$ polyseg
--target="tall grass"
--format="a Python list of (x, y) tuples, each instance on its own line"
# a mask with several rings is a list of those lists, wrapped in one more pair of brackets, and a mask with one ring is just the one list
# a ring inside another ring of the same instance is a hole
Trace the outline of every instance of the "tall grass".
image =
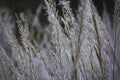
[[(58, 15), (58, 10), (56, 9), (56, 5), (54, 0), (44, 0), (45, 6), (46, 11), (47, 11), (49, 23), (44, 29), (44, 33), (42, 35), (43, 37), (37, 40), (33, 37), (32, 32), (30, 29), (30, 24), (27, 20), (27, 16), (23, 15), (22, 19), (17, 15), (19, 14), (15, 14), (16, 20), (19, 36), (16, 36), (16, 34), (12, 28), (8, 28), (7, 22), (3, 16), (0, 16), (0, 26), (6, 40), (4, 41), (4, 45), (0, 45), (0, 80), (118, 80), (120, 79), (119, 74), (120, 69), (119, 65), (115, 56), (115, 44), (111, 37), (107, 31), (92, 2), (92, 0), (81, 0), (81, 4), (78, 11), (77, 16), (78, 18), (76, 19), (73, 14), (69, 4), (71, 2), (64, 0), (61, 2), (62, 8), (62, 16)], [(116, 21), (116, 8), (115, 11), (115, 24), (117, 24)], [(115, 39), (120, 34), (116, 33)], [(40, 43), (37, 41), (42, 40)], [(40, 24), (39, 27), (41, 27)], [(40, 29), (42, 28), (37, 28)], [(6, 45), (8, 46), (3, 46)]]

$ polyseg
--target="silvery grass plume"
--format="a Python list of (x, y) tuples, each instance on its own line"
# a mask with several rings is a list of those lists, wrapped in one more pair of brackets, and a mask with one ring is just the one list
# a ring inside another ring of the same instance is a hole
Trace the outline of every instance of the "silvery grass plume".
[[(2, 35), (4, 35), (5, 39), (4, 45), (0, 45), (0, 80), (119, 80), (120, 77), (117, 75), (116, 71), (120, 72), (120, 69), (117, 61), (115, 57), (114, 45), (113, 41), (110, 36), (105, 27), (105, 26), (98, 15), (98, 14), (92, 2), (92, 0), (81, 0), (81, 6), (79, 6), (78, 17), (80, 17), (76, 20), (74, 16), (69, 5), (69, 2), (65, 0), (60, 3), (63, 5), (62, 11), (63, 9), (63, 17), (59, 16), (57, 11), (55, 1), (53, 0), (44, 0), (45, 4), (48, 15), (49, 24), (45, 29), (46, 32), (44, 34), (43, 40), (40, 44), (31, 36), (31, 32), (29, 29), (29, 22), (28, 24), (27, 19), (24, 15), (23, 19), (21, 19), (16, 15), (18, 14), (15, 15), (17, 20), (17, 28), (18, 26), (20, 36), (19, 37), (20, 41), (19, 42), (12, 28), (7, 27), (8, 22), (6, 21), (5, 17), (1, 16), (0, 17), (0, 27), (1, 31), (3, 31)], [(60, 22), (64, 23), (64, 27), (62, 26)]]

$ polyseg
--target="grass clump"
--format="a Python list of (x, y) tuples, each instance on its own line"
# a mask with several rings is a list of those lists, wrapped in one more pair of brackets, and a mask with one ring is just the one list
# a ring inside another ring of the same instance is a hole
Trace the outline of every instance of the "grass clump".
[[(7, 24), (5, 20), (4, 22), (4, 17), (0, 16), (0, 24), (1, 28), (4, 32), (3, 33), (6, 40), (5, 43), (8, 43), (10, 51), (10, 52), (2, 45), (1, 44), (0, 51), (0, 80), (119, 80), (119, 77), (115, 71), (120, 69), (116, 59), (115, 57), (115, 53), (114, 44), (112, 41), (111, 37), (107, 31), (92, 2), (92, 0), (82, 0), (81, 2), (81, 6), (79, 6), (79, 10), (77, 14), (78, 18), (78, 19), (75, 18), (70, 7), (69, 2), (65, 0), (61, 2), (62, 4), (62, 16), (59, 15), (57, 9), (56, 10), (56, 5), (54, 0), (44, 0), (45, 6), (46, 11), (47, 11), (49, 23), (45, 28), (45, 33), (43, 34), (43, 38), (41, 42), (42, 43), (37, 42), (33, 37), (31, 34), (30, 27), (31, 27), (27, 20), (26, 16), (23, 16), (22, 19), (15, 14), (18, 30), (19, 36), (16, 36), (12, 28), (9, 29), (6, 24)], [(11, 56), (7, 55), (11, 53)], [(19, 37), (20, 41), (18, 41), (18, 38)], [(116, 21), (116, 16), (115, 19)]]

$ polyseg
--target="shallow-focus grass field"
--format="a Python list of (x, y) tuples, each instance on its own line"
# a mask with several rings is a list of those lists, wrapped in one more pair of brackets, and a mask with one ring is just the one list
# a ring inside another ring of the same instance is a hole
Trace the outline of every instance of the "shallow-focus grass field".
[[(34, 16), (30, 11), (31, 10), (26, 10), (26, 12), (16, 13), (12, 14), (10, 10), (6, 8), (0, 8), (0, 80), (120, 80), (120, 65), (118, 57), (119, 53), (119, 47), (120, 21), (120, 0), (115, 0), (115, 6), (114, 13), (112, 19), (113, 28), (108, 28), (109, 26), (104, 23), (105, 19), (101, 18), (92, 0), (80, 0), (81, 4), (78, 7), (77, 11), (73, 12), (72, 8), (70, 6), (70, 1), (63, 0), (58, 4), (53, 0), (43, 0), (43, 5), (39, 5)], [(58, 9), (58, 5), (62, 6), (60, 13)], [(39, 16), (40, 14), (44, 14), (44, 16)], [(39, 20), (39, 17), (42, 17), (42, 20)]]

